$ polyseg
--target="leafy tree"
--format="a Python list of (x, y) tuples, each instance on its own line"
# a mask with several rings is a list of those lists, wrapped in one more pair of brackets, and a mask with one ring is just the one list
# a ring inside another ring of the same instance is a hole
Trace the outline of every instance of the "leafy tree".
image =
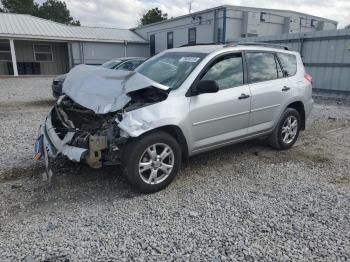
[(168, 17), (167, 13), (163, 13), (162, 10), (157, 7), (156, 8), (150, 9), (144, 14), (143, 15), (140, 21), (141, 26), (142, 25), (145, 25), (153, 23), (160, 21), (167, 20), (168, 18)]
[(70, 16), (70, 12), (66, 5), (66, 3), (62, 1), (56, 0), (48, 0), (42, 4), (39, 8), (38, 12), (38, 16), (42, 18), (65, 24), (80, 25), (80, 21), (76, 21)]
[(1, 2), (3, 6), (3, 11), (12, 13), (27, 14), (32, 14), (37, 12), (38, 8), (38, 4), (33, 2), (35, 1), (33, 0), (1, 0)]
[(47, 0), (40, 6), (32, 0), (0, 0), (3, 6), (3, 10), (4, 12), (24, 14), (28, 14), (50, 20), (61, 23), (80, 26), (80, 21), (74, 19), (70, 16), (70, 12), (67, 7), (65, 2), (58, 0)]

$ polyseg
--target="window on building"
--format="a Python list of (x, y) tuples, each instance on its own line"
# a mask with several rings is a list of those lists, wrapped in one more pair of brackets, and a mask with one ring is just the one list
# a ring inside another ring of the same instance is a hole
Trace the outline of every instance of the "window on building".
[(278, 53), (277, 55), (281, 63), (283, 68), (287, 75), (288, 76), (292, 76), (296, 74), (297, 70), (297, 63), (296, 58), (294, 55), (290, 54)]
[(11, 55), (10, 43), (7, 41), (5, 42), (0, 42), (0, 60), (5, 61), (10, 61), (12, 60)]
[(174, 45), (173, 32), (168, 32), (167, 35), (167, 49), (170, 49), (174, 47)]
[(234, 87), (243, 85), (243, 69), (242, 54), (234, 54), (232, 55), (225, 56), (214, 62), (214, 63), (205, 74), (201, 80), (215, 80), (219, 86), (220, 90)]
[(155, 35), (153, 34), (151, 35), (150, 36), (150, 54), (151, 56), (155, 55)]
[(52, 46), (47, 44), (34, 44), (33, 48), (34, 50), (34, 55), (35, 61), (40, 62), (51, 62), (53, 61), (53, 57)]
[(247, 53), (248, 74), (249, 82), (252, 83), (271, 80), (276, 79), (278, 78), (278, 74), (277, 69), (275, 57), (273, 53), (256, 52)]
[(196, 44), (196, 28), (189, 28), (188, 31), (188, 44)]
[(221, 43), (222, 41), (222, 30), (223, 29), (219, 28), (217, 30), (217, 43)]
[(257, 34), (241, 34), (242, 39), (243, 38), (252, 37), (256, 37), (259, 35)]

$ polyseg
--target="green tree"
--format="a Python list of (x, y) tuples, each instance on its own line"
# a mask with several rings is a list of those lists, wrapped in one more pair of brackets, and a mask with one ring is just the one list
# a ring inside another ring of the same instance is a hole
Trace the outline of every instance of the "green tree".
[(35, 0), (1, 0), (2, 5), (3, 7), (3, 11), (6, 12), (24, 14), (33, 14), (37, 12), (38, 8), (38, 4), (33, 1)]
[(168, 17), (167, 13), (163, 13), (158, 7), (156, 8), (150, 9), (144, 14), (143, 15), (140, 21), (141, 26), (142, 25), (145, 25), (153, 23), (160, 21), (167, 20)]
[(74, 19), (70, 16), (70, 12), (67, 7), (65, 2), (57, 0), (47, 0), (40, 6), (32, 0), (0, 0), (2, 4), (4, 12), (24, 14), (28, 14), (50, 20), (61, 23), (73, 25), (80, 26), (80, 21)]
[(39, 17), (57, 22), (67, 24), (76, 25), (80, 25), (80, 21), (76, 20), (76, 21), (70, 16), (70, 12), (66, 5), (66, 3), (62, 1), (56, 0), (48, 0), (45, 2), (39, 7), (38, 14)]

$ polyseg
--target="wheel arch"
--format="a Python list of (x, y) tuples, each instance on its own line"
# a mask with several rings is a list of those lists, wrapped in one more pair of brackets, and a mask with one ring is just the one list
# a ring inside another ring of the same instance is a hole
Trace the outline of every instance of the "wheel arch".
[(304, 103), (301, 101), (296, 101), (291, 103), (285, 108), (292, 108), (298, 111), (299, 114), (301, 119), (301, 130), (305, 130), (306, 122), (305, 110)]
[(154, 130), (160, 130), (165, 132), (169, 134), (175, 138), (179, 144), (181, 148), (182, 156), (182, 162), (187, 163), (188, 161), (189, 155), (188, 144), (186, 139), (182, 131), (179, 126), (173, 125), (165, 125), (167, 126), (162, 126)]
[(146, 134), (153, 133), (158, 131), (162, 131), (169, 134), (170, 135), (175, 138), (175, 139), (178, 143), (180, 145), (182, 156), (182, 162), (185, 164), (187, 164), (189, 157), (189, 153), (188, 144), (186, 139), (180, 127), (179, 127), (175, 125), (163, 125), (165, 126), (160, 126), (154, 129), (148, 131), (144, 133), (142, 133), (142, 136)]

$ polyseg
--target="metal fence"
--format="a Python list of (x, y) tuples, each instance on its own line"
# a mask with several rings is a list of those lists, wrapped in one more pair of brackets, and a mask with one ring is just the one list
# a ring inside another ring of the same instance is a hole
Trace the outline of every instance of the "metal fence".
[(350, 29), (343, 29), (341, 30), (335, 30), (293, 34), (286, 34), (274, 36), (252, 37), (241, 39), (242, 41), (263, 42), (281, 44), (288, 46), (292, 50), (298, 51), (302, 56), (307, 72), (313, 76), (314, 82), (314, 88), (319, 90), (332, 91), (339, 93), (345, 92), (350, 93)]

